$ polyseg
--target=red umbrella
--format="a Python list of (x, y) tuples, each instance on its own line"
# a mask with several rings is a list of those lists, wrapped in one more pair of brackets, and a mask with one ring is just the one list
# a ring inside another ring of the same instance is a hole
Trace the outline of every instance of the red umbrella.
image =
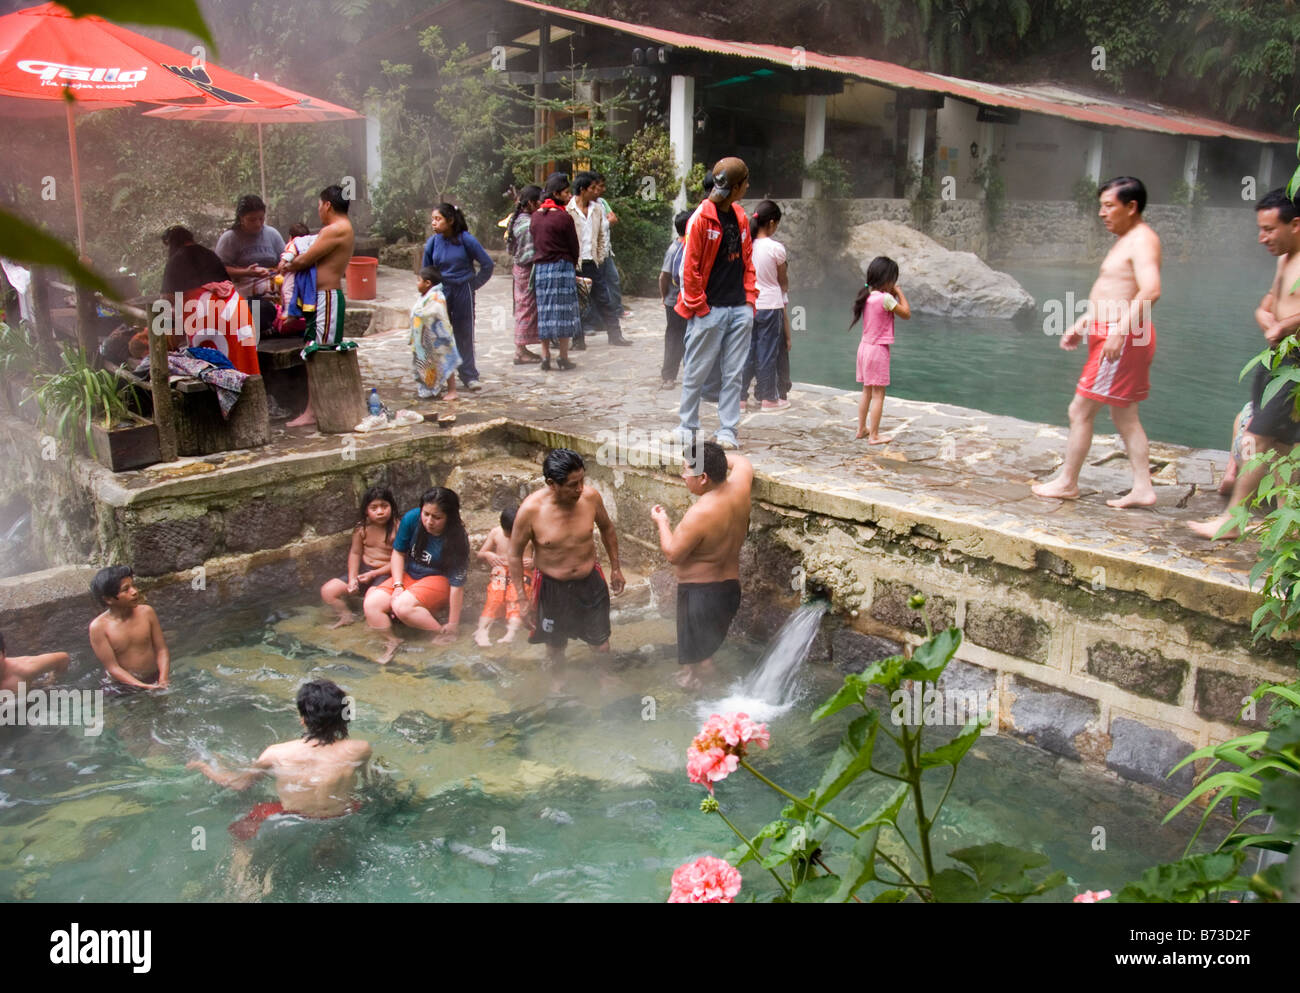
[(68, 10), (52, 2), (0, 17), (0, 96), (25, 100), (64, 101), (69, 133), (79, 249), (84, 254), (84, 230), (73, 109), (73, 101), (100, 109), (138, 104), (174, 104), (204, 106), (282, 106), (291, 100), (267, 86), (212, 65), (197, 62), (183, 52), (95, 16), (74, 18)]
[(167, 106), (147, 111), (144, 116), (226, 123), (255, 123), (257, 127), (262, 200), (266, 201), (262, 124), (285, 123), (309, 123), (361, 119), (364, 115), (342, 106), (330, 103), (270, 82), (259, 80), (255, 73), (254, 78), (263, 86), (276, 92), (292, 102), (280, 107), (238, 105), (193, 107), (187, 106)]

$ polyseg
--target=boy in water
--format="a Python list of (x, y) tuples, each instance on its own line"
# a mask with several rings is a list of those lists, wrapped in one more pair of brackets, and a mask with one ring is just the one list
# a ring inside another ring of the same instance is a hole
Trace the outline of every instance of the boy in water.
[(55, 675), (65, 673), (71, 659), (67, 653), (59, 652), (30, 656), (7, 656), (3, 634), (0, 632), (0, 691), (8, 691), (17, 694), (20, 683), (31, 686), (44, 677), (49, 677), (44, 681), (51, 681)]
[[(491, 571), (486, 601), (474, 638), (479, 647), (488, 647), (491, 641), (489, 632), (493, 622), (505, 616), (507, 623), (506, 634), (498, 640), (498, 644), (512, 642), (522, 624), (521, 602), (514, 584), (510, 581), (509, 570), (510, 537), (518, 507), (511, 507), (501, 512), (499, 526), (492, 529), (476, 556), (488, 565)], [(524, 561), (524, 598), (525, 602), (531, 591), (532, 556), (525, 556)]]
[(134, 585), (132, 567), (120, 565), (101, 569), (92, 580), (91, 589), (96, 602), (107, 609), (93, 620), (88, 628), (92, 648), (110, 676), (119, 683), (146, 689), (166, 688), (169, 680), (170, 657), (155, 610), (141, 601), (141, 595)]

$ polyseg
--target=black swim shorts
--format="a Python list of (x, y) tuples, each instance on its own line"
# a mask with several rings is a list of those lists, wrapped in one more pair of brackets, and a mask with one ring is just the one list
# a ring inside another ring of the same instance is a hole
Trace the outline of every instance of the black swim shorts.
[[(1273, 439), (1281, 443), (1292, 444), (1300, 440), (1300, 422), (1294, 418), (1294, 403), (1291, 396), (1295, 384), (1287, 384), (1265, 405), (1260, 404), (1263, 394), (1273, 375), (1269, 369), (1261, 365), (1256, 368), (1252, 388), (1251, 398), (1256, 412), (1247, 429), (1252, 434)], [(1300, 364), (1296, 359), (1287, 359), (1278, 372)]]
[(694, 664), (710, 658), (721, 645), (740, 604), (741, 588), (738, 580), (733, 579), (719, 582), (697, 583), (679, 583), (677, 590), (677, 631), (679, 664)]
[(609, 588), (598, 565), (584, 578), (565, 581), (537, 572), (534, 584), (534, 592), (537, 609), (537, 626), (528, 638), (531, 644), (543, 643), (563, 647), (569, 639), (575, 638), (597, 647), (609, 641), (611, 631)]

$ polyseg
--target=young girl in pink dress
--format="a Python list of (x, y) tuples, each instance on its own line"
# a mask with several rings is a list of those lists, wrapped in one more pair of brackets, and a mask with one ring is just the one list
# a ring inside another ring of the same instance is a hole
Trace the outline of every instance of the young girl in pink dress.
[(855, 300), (851, 331), (861, 318), (862, 338), (857, 355), (857, 381), (864, 385), (859, 405), (857, 439), (866, 438), (871, 445), (887, 443), (892, 438), (878, 434), (886, 388), (890, 381), (890, 346), (894, 340), (894, 317), (910, 318), (910, 307), (897, 283), (899, 272), (898, 266), (891, 258), (881, 256), (872, 260), (867, 270), (867, 281)]

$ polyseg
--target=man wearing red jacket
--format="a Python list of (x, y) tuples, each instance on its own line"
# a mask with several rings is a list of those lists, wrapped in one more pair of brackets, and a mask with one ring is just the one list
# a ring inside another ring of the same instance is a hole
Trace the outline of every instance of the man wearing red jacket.
[(748, 219), (739, 203), (748, 189), (749, 173), (744, 161), (730, 156), (718, 162), (713, 171), (714, 188), (688, 221), (682, 267), (681, 287), (675, 311), (687, 321), (682, 392), (679, 411), (680, 428), (686, 439), (698, 433), (700, 396), (715, 363), (721, 358), (722, 384), (718, 406), (719, 427), (714, 441), (725, 450), (739, 448), (736, 432), (740, 417), (740, 398), (752, 329), (757, 292)]

